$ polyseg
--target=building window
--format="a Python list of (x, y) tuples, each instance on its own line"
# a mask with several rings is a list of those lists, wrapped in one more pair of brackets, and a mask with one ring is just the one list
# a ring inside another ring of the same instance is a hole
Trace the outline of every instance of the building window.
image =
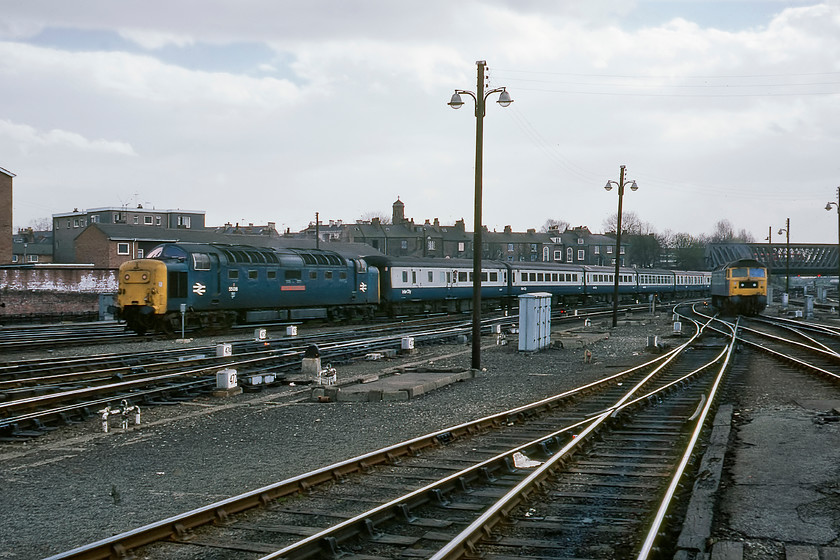
[(152, 225), (153, 223), (153, 216), (144, 216), (144, 225)]
[(178, 227), (189, 229), (191, 226), (191, 220), (190, 216), (179, 216), (177, 222)]
[(464, 252), (465, 250), (465, 243), (463, 242), (459, 242), (458, 245), (458, 252)]
[(562, 262), (562, 250), (555, 250), (554, 253), (554, 260), (560, 262)]
[(27, 262), (31, 263), (35, 263), (38, 262), (39, 258), (38, 255), (28, 255), (27, 260)]
[(578, 261), (584, 261), (585, 259), (585, 250), (581, 249), (579, 249), (577, 255)]
[(531, 244), (530, 245), (530, 252), (534, 253), (537, 252), (537, 244), (533, 243)]
[(73, 226), (74, 228), (78, 228), (79, 226), (79, 221), (78, 219), (74, 219), (73, 222)]
[(514, 244), (512, 243), (508, 243), (507, 246), (507, 251), (509, 252), (513, 252), (514, 250)]
[(594, 254), (599, 255), (600, 253), (600, 246), (595, 245), (593, 248), (593, 250)]
[(621, 255), (625, 254), (625, 247), (623, 246), (621, 247), (620, 248), (620, 253)]
[(125, 242), (119, 242), (121, 243), (117, 243), (117, 254), (120, 255), (129, 255), (129, 243)]
[(141, 259), (145, 257), (145, 253), (143, 249), (138, 249), (137, 251), (137, 255), (136, 255), (138, 259)]
[(612, 254), (613, 252), (613, 247), (611, 246), (607, 246), (607, 254)]
[(12, 255), (12, 263), (16, 263), (20, 260), (19, 259), (18, 255)]
[(582, 238), (578, 238), (577, 240), (577, 244), (579, 245), (583, 245), (584, 243), (584, 239)]
[(136, 214), (133, 218), (133, 222), (135, 225), (139, 224), (139, 216), (136, 216)]
[(408, 246), (407, 240), (401, 240), (401, 249), (405, 250), (406, 248), (407, 250)]
[(100, 216), (98, 215), (91, 215), (90, 218), (90, 222), (91, 224), (100, 222)]
[(574, 253), (572, 248), (570, 247), (568, 248), (567, 249), (567, 255), (566, 259), (569, 263), (573, 262), (573, 255)]
[(543, 247), (543, 261), (548, 262), (550, 259), (550, 248), (548, 247)]
[(162, 220), (160, 216), (156, 216), (155, 219), (155, 225), (157, 226), (161, 226)]
[(435, 249), (436, 244), (435, 240), (428, 240), (428, 244), (427, 246), (430, 251)]

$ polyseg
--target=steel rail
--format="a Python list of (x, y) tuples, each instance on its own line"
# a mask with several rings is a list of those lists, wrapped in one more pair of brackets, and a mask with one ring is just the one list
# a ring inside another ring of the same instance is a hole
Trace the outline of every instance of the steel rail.
[(696, 333), (685, 343), (675, 349), (667, 360), (632, 388), (610, 408), (601, 413), (574, 439), (567, 444), (527, 477), (516, 485), (431, 557), (430, 560), (456, 560), (474, 553), (478, 543), (492, 533), (493, 528), (497, 525), (532, 494), (544, 486), (546, 480), (566, 461), (569, 456), (586, 442), (612, 415), (615, 410), (623, 405), (657, 373), (698, 338), (702, 332), (703, 328), (698, 328)]
[(125, 554), (130, 550), (158, 541), (183, 535), (193, 528), (227, 518), (230, 514), (265, 505), (280, 498), (299, 493), (313, 487), (377, 465), (392, 462), (398, 457), (416, 453), (425, 448), (439, 445), (440, 438), (463, 437), (500, 425), (515, 421), (528, 414), (559, 406), (564, 400), (593, 391), (602, 386), (606, 386), (632, 374), (657, 365), (672, 356), (679, 349), (674, 349), (645, 363), (596, 381), (535, 402), (440, 430), (342, 461), (237, 496), (229, 498), (52, 556), (48, 560), (73, 559), (106, 559)]
[(668, 488), (662, 500), (636, 560), (647, 560), (653, 549), (655, 542), (677, 489), (684, 474), (714, 404), (717, 393), (729, 365), (732, 353), (737, 340), (738, 323), (736, 322), (731, 335), (731, 339), (725, 351), (725, 358), (721, 366), (700, 414), (698, 418), (693, 432), (678, 466), (673, 475)]

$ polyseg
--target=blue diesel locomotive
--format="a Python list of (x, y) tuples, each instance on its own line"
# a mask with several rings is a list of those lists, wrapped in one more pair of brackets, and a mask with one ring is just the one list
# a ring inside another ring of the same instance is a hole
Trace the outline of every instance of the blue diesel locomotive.
[(117, 296), (118, 318), (125, 320), (129, 328), (140, 333), (151, 331), (173, 332), (181, 325), (181, 305), (188, 327), (223, 328), (236, 323), (276, 320), (322, 319), (341, 320), (373, 316), (379, 301), (378, 269), (369, 267), (364, 259), (350, 259), (331, 251), (256, 247), (236, 245), (182, 243), (165, 243), (153, 249), (146, 258), (127, 261), (119, 268), (119, 287)]

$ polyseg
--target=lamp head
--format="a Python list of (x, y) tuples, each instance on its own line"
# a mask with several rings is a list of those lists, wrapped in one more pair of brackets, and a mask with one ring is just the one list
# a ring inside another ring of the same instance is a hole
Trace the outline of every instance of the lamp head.
[(635, 180), (630, 184), (630, 189), (633, 191), (637, 191), (638, 189), (638, 187)]
[(513, 101), (511, 98), (509, 93), (505, 90), (501, 92), (501, 93), (497, 102), (500, 106), (504, 107), (508, 107)]
[(458, 109), (462, 107), (464, 103), (463, 102), (459, 93), (456, 91), (452, 96), (450, 102), (447, 104), (454, 109)]
[(778, 232), (779, 235), (783, 234), (784, 232), (785, 234), (785, 230), (784, 228), (780, 228)]
[(830, 211), (831, 209), (832, 203), (830, 202), (828, 202), (825, 207), (825, 210)]
[(606, 191), (611, 191), (613, 187), (612, 182), (613, 181), (608, 180), (606, 183), (605, 187), (604, 187)]

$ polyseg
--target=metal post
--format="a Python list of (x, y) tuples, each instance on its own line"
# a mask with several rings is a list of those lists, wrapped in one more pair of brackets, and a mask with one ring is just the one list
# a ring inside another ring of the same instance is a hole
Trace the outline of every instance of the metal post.
[(790, 219), (787, 217), (785, 230), (786, 234), (786, 293), (790, 294), (789, 290), (790, 268), (790, 230), (789, 232), (790, 224)]
[(618, 205), (617, 224), (615, 254), (615, 270), (613, 300), (613, 307), (612, 326), (616, 328), (618, 317), (619, 283), (620, 251), (621, 243), (622, 217), (622, 211), (624, 188), (625, 165), (620, 165), (620, 176), (618, 186)]
[(316, 214), (315, 228), (316, 242), (316, 249), (319, 249), (320, 238), (319, 225), (319, 214), (317, 211)]
[(472, 345), (471, 367), (476, 370), (480, 369), (481, 302), (481, 272), (482, 250), (482, 176), (483, 154), (483, 119), (485, 112), (484, 87), (485, 61), (477, 61), (477, 77), (476, 108), (475, 112), (476, 118), (475, 188), (474, 206), (473, 294)]
[(837, 256), (838, 260), (838, 314), (840, 314), (840, 187), (836, 188), (837, 196), (837, 203), (829, 203), (826, 205), (826, 209), (829, 210), (832, 204), (836, 206), (838, 217), (838, 252)]
[(180, 304), (181, 324), (181, 335), (182, 333), (181, 340), (185, 339), (185, 320), (186, 304), (181, 303), (183, 304)]

